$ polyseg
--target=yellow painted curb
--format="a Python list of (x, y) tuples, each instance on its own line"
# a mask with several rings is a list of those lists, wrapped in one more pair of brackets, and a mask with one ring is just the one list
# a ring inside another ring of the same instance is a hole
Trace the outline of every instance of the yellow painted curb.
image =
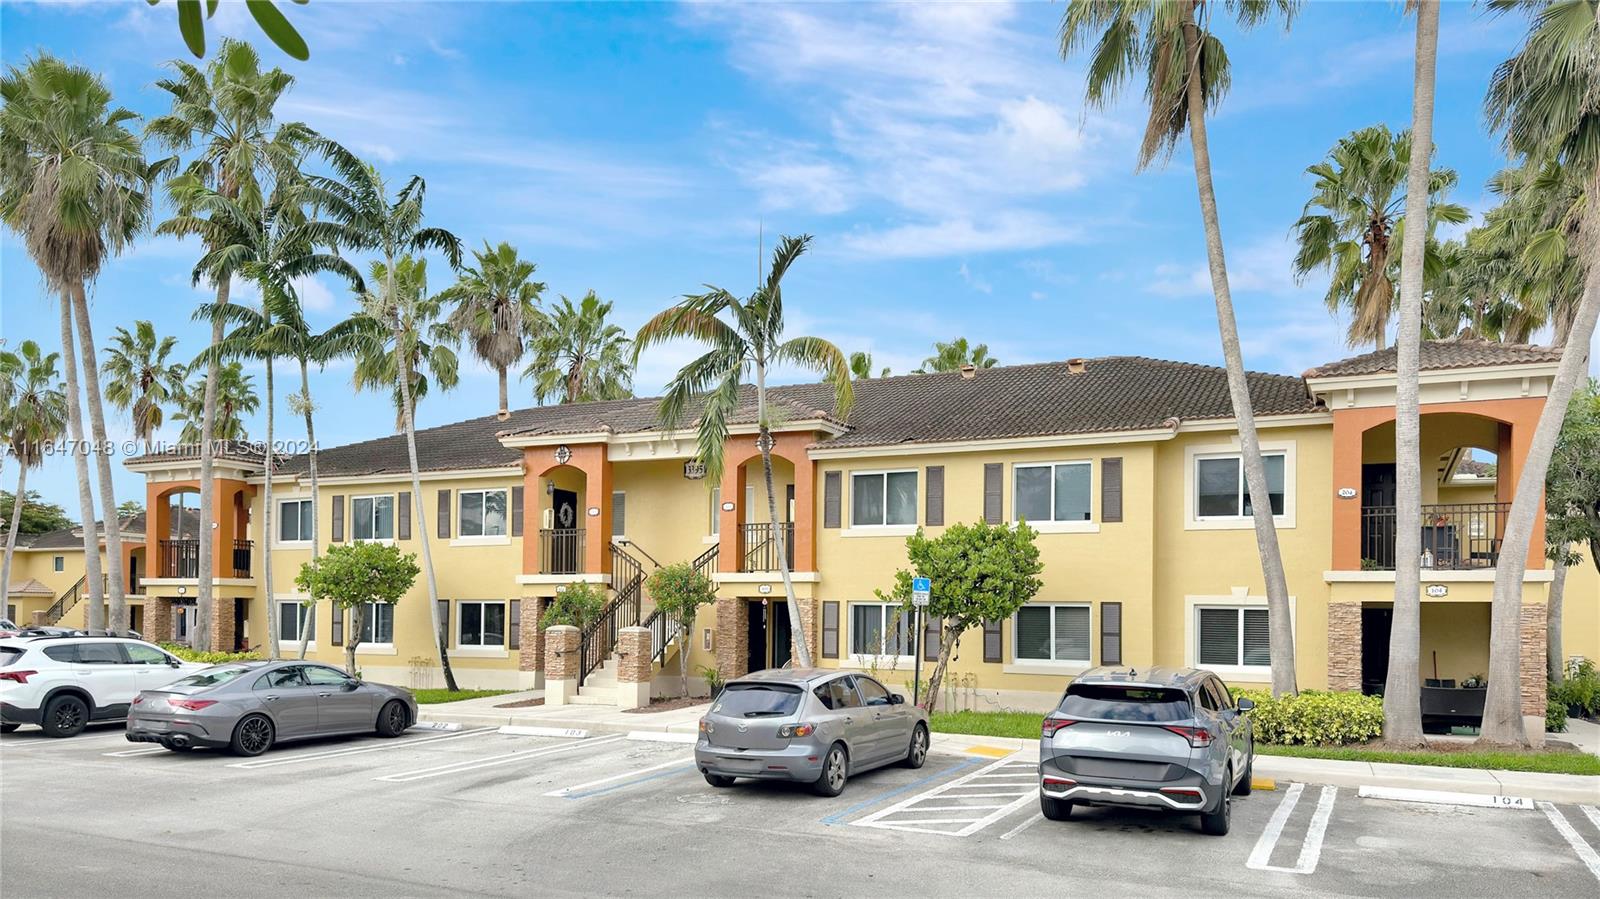
[(1276, 783), (1275, 779), (1255, 777), (1251, 781), (1252, 790), (1257, 790), (1272, 791), (1276, 790)]
[(969, 747), (966, 751), (970, 753), (990, 757), (999, 758), (1008, 756), (1012, 754), (1013, 750), (1000, 747), (981, 745)]

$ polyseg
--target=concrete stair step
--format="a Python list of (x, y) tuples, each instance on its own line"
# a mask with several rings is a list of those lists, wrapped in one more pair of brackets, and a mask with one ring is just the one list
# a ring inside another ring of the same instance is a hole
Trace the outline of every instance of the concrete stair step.
[(580, 688), (577, 694), (571, 698), (570, 702), (575, 705), (615, 706), (617, 700), (615, 688), (595, 688), (587, 685)]

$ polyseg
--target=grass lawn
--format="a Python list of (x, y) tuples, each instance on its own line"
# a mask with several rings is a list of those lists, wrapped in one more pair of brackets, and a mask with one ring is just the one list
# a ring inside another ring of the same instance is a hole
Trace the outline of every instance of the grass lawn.
[[(1600, 757), (1584, 753), (1560, 751), (1480, 751), (1467, 746), (1435, 751), (1408, 751), (1363, 747), (1286, 746), (1257, 744), (1259, 754), (1322, 759), (1545, 773), (1600, 775)], [(1043, 715), (1023, 712), (986, 712), (958, 711), (934, 713), (929, 724), (934, 732), (1031, 739), (1038, 739)]]
[(470, 699), (502, 695), (517, 691), (505, 690), (459, 690), (454, 692), (444, 689), (422, 689), (412, 691), (418, 704), (435, 704)]

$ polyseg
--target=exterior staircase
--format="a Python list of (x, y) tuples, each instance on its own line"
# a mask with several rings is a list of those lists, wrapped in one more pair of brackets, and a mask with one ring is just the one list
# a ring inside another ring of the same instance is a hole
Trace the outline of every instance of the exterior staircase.
[(590, 705), (613, 706), (617, 705), (617, 683), (616, 679), (617, 661), (614, 656), (606, 659), (601, 665), (590, 672), (579, 687), (576, 695), (572, 697), (571, 703), (577, 705)]

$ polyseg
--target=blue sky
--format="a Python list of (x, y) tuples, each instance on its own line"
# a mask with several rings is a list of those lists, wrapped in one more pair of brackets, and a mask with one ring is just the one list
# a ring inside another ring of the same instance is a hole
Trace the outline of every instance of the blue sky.
[[(1208, 363), (1221, 361), (1188, 154), (1138, 175), (1132, 169), (1142, 116), (1137, 88), (1112, 110), (1084, 114), (1080, 60), (1060, 61), (1055, 37), (1062, 4), (908, 5), (373, 3), (319, 1), (285, 8), (313, 49), (310, 63), (296, 63), (262, 41), (241, 4), (224, 2), (211, 31), (248, 37), (298, 81), (279, 108), (372, 159), (395, 181), (418, 173), (427, 179), (429, 218), (474, 245), (509, 240), (537, 264), (551, 296), (597, 290), (627, 328), (707, 282), (746, 292), (756, 278), (758, 234), (814, 233), (815, 249), (785, 281), (791, 334), (816, 333), (900, 373), (915, 367), (935, 341), (964, 334), (1007, 363), (1129, 353)], [(1380, 121), (1401, 129), (1409, 123), (1413, 34), (1397, 3), (1310, 3), (1292, 31), (1223, 32), (1233, 66), (1233, 89), (1210, 126), (1214, 171), (1248, 366), (1291, 374), (1344, 354), (1341, 324), (1321, 307), (1322, 283), (1294, 284), (1288, 232), (1311, 189), (1305, 172), (1342, 134)], [(120, 103), (148, 116), (167, 108), (153, 84), (166, 60), (185, 56), (171, 3), (6, 3), (0, 6), (0, 59), (12, 66), (40, 48), (103, 72)], [(1436, 125), (1437, 161), (1460, 172), (1455, 198), (1479, 213), (1491, 203), (1482, 184), (1504, 161), (1479, 106), (1490, 70), (1513, 50), (1523, 25), (1453, 2), (1443, 9)], [(147, 317), (190, 357), (206, 337), (189, 314), (206, 293), (189, 287), (194, 244), (152, 237), (107, 266), (92, 295), (95, 334), (102, 347), (114, 328)], [(0, 337), (56, 343), (56, 304), (9, 231), (0, 241)], [(353, 394), (347, 363), (313, 376), (324, 446), (389, 432), (393, 419), (385, 396)], [(423, 426), (494, 411), (493, 374), (470, 362), (455, 393), (430, 396), (418, 413)], [(315, 324), (324, 326), (354, 310), (351, 296), (330, 280), (301, 285)], [(655, 393), (691, 350), (666, 347), (644, 358), (636, 389)], [(76, 513), (71, 465), (58, 457), (29, 483)], [(118, 498), (142, 497), (142, 482), (119, 468)], [(279, 414), (280, 439), (304, 437), (292, 418)], [(527, 385), (514, 385), (514, 405), (529, 405)], [(432, 288), (447, 286), (447, 269), (435, 265)], [(127, 437), (129, 424), (113, 415), (114, 437)]]

